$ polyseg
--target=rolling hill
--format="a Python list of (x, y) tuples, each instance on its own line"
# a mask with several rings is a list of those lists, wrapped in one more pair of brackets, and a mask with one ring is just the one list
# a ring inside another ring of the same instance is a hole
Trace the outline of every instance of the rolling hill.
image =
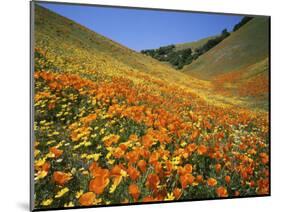
[(237, 71), (255, 63), (265, 59), (269, 54), (269, 32), (268, 19), (263, 17), (256, 17), (242, 27), (238, 30), (232, 33), (229, 37), (224, 40), (219, 44), (206, 53), (191, 64), (187, 66), (182, 70), (189, 74), (203, 79), (209, 80), (221, 74), (224, 74), (231, 71)]
[(208, 40), (215, 38), (217, 36), (208, 36), (210, 37), (203, 38), (196, 41), (191, 42), (179, 43), (175, 44), (175, 50), (177, 51), (185, 49), (190, 48), (194, 51), (196, 48), (200, 47), (205, 44)]
[(186, 74), (202, 79), (210, 81), (214, 84), (216, 91), (221, 92), (225, 95), (239, 96), (253, 102), (253, 106), (264, 108), (268, 108), (269, 70), (268, 58), (269, 52), (269, 30), (268, 19), (263, 17), (256, 17), (250, 21), (238, 30), (234, 32), (226, 39), (191, 64), (184, 67), (183, 70)]
[(85, 27), (47, 9), (36, 4), (35, 31), (35, 45), (38, 51), (44, 54), (45, 59), (51, 64), (55, 64), (55, 69), (60, 72), (68, 72), (75, 73), (87, 70), (94, 70), (98, 72), (102, 75), (113, 76), (125, 76), (136, 81), (142, 81), (138, 76), (137, 80), (134, 75), (138, 73), (159, 79), (165, 80), (169, 79), (167, 83), (173, 82), (176, 83), (196, 86), (204, 82), (188, 76), (184, 74), (179, 73), (168, 65), (159, 62), (159, 61), (130, 49), (103, 36), (90, 30)]

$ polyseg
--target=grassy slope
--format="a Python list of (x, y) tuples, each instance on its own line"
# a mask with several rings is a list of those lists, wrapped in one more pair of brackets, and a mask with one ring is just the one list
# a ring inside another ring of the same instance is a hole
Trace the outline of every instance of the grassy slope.
[(204, 38), (196, 41), (183, 43), (175, 44), (176, 48), (176, 51), (185, 49), (190, 48), (193, 50), (195, 50), (197, 48), (202, 46), (203, 45), (209, 40), (217, 36), (210, 36), (205, 38)]
[(231, 34), (231, 36), (226, 39), (208, 52), (199, 58), (198, 60), (187, 66), (183, 69), (186, 73), (199, 78), (209, 80), (221, 74), (242, 69), (247, 67), (253, 64), (265, 59), (268, 55), (268, 49), (269, 51), (268, 42), (269, 39), (268, 34), (268, 19), (261, 17), (256, 17), (244, 26), (237, 31)]
[[(127, 78), (133, 78), (134, 73), (141, 72), (145, 75), (146, 74), (152, 75), (157, 78), (166, 80), (168, 77), (171, 82), (180, 82), (192, 84), (194, 80), (196, 85), (200, 80), (189, 77), (184, 74), (180, 74), (168, 65), (163, 64), (156, 60), (150, 57), (134, 51), (123, 46), (76, 23), (37, 5), (36, 10), (36, 19), (35, 28), (36, 26), (35, 37), (36, 47), (37, 47), (43, 50), (50, 49), (55, 49), (52, 51), (47, 51), (46, 56), (48, 60), (56, 63), (57, 69), (63, 69), (57, 64), (59, 64), (70, 72), (73, 71), (77, 72), (77, 68), (82, 70), (89, 69), (102, 72), (108, 75), (118, 75), (123, 76), (127, 74)], [(77, 67), (78, 56), (81, 61), (80, 67)], [(61, 53), (60, 58), (56, 54)], [(62, 62), (67, 60), (67, 63)]]

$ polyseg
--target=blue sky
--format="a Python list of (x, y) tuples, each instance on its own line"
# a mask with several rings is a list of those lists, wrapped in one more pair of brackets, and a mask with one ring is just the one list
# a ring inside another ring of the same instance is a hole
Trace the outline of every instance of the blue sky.
[(84, 26), (117, 42), (137, 51), (145, 49), (158, 48), (166, 45), (186, 42), (195, 41), (208, 36), (219, 34), (226, 27), (230, 32), (234, 25), (242, 19), (242, 16), (198, 13), (169, 11), (149, 10), (118, 8), (101, 7), (78, 5), (59, 4), (45, 3), (39, 3), (43, 6)]

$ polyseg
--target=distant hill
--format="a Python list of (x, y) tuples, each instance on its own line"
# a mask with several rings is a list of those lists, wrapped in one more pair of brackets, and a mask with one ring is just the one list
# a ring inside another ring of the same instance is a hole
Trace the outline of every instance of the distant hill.
[(223, 41), (191, 64), (184, 67), (183, 69), (184, 73), (198, 78), (199, 79), (211, 81), (214, 86), (216, 91), (225, 95), (244, 97), (256, 107), (266, 108), (268, 107), (269, 77), (269, 66), (268, 62), (269, 50), (269, 31), (268, 18), (262, 17), (255, 17), (224, 40)]
[(182, 69), (184, 66), (189, 64), (208, 51), (230, 35), (230, 33), (226, 30), (228, 29), (224, 29), (220, 35), (215, 36), (211, 36), (192, 42), (181, 43), (177, 44), (173, 44), (165, 46), (162, 46), (156, 49), (145, 49), (140, 52), (160, 61), (164, 63), (168, 64), (177, 69)]
[(263, 17), (256, 17), (243, 26), (239, 29), (231, 34), (231, 35), (216, 46), (214, 48), (207, 52), (191, 64), (184, 67), (183, 70), (184, 72), (202, 79), (210, 80), (221, 74), (237, 70), (237, 71), (248, 66), (263, 60), (268, 57), (269, 51), (269, 36), (268, 32), (269, 28), (268, 23), (268, 19)]
[(190, 48), (194, 51), (195, 49), (200, 47), (205, 44), (208, 40), (215, 38), (217, 36), (208, 36), (210, 37), (203, 38), (196, 41), (190, 42), (181, 43), (175, 44), (175, 51), (177, 51), (185, 49)]

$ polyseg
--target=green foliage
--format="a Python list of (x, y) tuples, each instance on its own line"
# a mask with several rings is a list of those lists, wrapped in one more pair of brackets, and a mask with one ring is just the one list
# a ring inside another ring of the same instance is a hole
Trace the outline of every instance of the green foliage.
[(236, 31), (248, 22), (253, 19), (253, 17), (245, 16), (240, 22), (233, 27), (233, 31)]
[(197, 58), (201, 55), (213, 48), (213, 47), (217, 45), (231, 34), (226, 30), (228, 29), (224, 29), (221, 34), (221, 35), (207, 41), (204, 45), (199, 48), (195, 49), (196, 55), (198, 56), (196, 56)]
[(179, 50), (177, 50), (175, 45), (170, 45), (158, 48), (159, 49), (143, 50), (140, 53), (145, 54), (154, 58), (160, 61), (169, 62), (173, 67), (177, 69), (181, 69), (186, 65), (190, 64), (194, 60), (196, 60), (199, 56), (203, 54), (215, 46), (231, 34), (226, 30), (228, 29), (224, 29), (220, 35), (216, 37), (210, 39), (205, 43), (201, 46), (193, 50), (190, 48), (183, 49)]

